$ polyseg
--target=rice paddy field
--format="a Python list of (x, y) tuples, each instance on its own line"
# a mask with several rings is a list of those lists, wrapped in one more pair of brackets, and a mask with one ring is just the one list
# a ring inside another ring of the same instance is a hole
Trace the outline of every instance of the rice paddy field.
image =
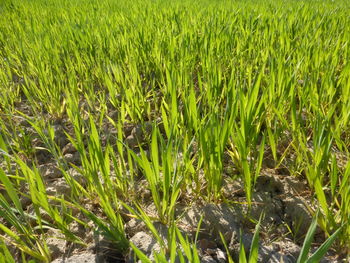
[(143, 0), (0, 0), (0, 263), (25, 262), (220, 262), (350, 262), (350, 2), (345, 0), (280, 0), (211, 0)]

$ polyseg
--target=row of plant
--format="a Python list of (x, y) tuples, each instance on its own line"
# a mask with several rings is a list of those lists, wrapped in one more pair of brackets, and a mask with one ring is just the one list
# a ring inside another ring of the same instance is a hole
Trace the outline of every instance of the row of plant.
[[(0, 261), (9, 262), (10, 254), (5, 244), (19, 248), (23, 263), (30, 258), (45, 262), (51, 261), (50, 251), (46, 244), (47, 229), (59, 229), (68, 241), (83, 245), (85, 241), (71, 232), (69, 225), (74, 221), (88, 228), (87, 222), (75, 216), (77, 209), (124, 252), (131, 246), (142, 261), (150, 260), (129, 242), (124, 230), (124, 214), (142, 219), (164, 249), (158, 258), (159, 262), (186, 258), (192, 262), (199, 262), (194, 241), (186, 239), (176, 226), (176, 207), (187, 195), (187, 205), (203, 200), (217, 204), (233, 200), (225, 200), (222, 189), (225, 176), (243, 179), (247, 206), (251, 207), (255, 183), (261, 171), (269, 160), (274, 169), (284, 168), (289, 175), (307, 180), (312, 204), (320, 209), (316, 221), (328, 239), (312, 260), (324, 253), (337, 235), (338, 253), (349, 251), (350, 223), (350, 165), (348, 161), (350, 145), (350, 90), (349, 7), (346, 1), (286, 1), (278, 3), (271, 1), (101, 1), (19, 1), (13, 0), (0, 3), (0, 161), (0, 234), (5, 242), (0, 243)], [(71, 190), (68, 196), (46, 194), (47, 183), (40, 170), (39, 154), (44, 154), (48, 162), (55, 163)], [(141, 179), (145, 179), (150, 198), (156, 209), (156, 218), (150, 217), (143, 208), (143, 202), (135, 190)], [(80, 164), (68, 161), (60, 141), (64, 137), (78, 153)], [(155, 220), (169, 226), (169, 239), (166, 245), (151, 223)], [(306, 260), (316, 220), (306, 236), (305, 248), (299, 262)], [(125, 131), (130, 126), (140, 126), (140, 135), (130, 138)], [(29, 198), (35, 214), (27, 212), (22, 204), (23, 198)], [(89, 210), (86, 204), (97, 201), (99, 214)], [(70, 175), (69, 168), (74, 168), (84, 179), (80, 181)], [(257, 240), (251, 248), (251, 263), (256, 259)], [(234, 168), (230, 174), (223, 172), (228, 165)], [(57, 127), (64, 124), (64, 134), (57, 132)], [(240, 260), (245, 263), (245, 253)]]

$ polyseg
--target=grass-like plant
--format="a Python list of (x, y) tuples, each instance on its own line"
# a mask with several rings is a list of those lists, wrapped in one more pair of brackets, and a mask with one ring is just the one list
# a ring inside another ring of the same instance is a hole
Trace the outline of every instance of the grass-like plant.
[[(350, 159), (350, 59), (349, 4), (346, 0), (324, 1), (228, 1), (188, 0), (180, 1), (102, 0), (98, 3), (88, 0), (67, 1), (41, 0), (2, 0), (0, 4), (0, 213), (2, 217), (0, 235), (7, 241), (0, 244), (0, 261), (9, 254), (4, 243), (17, 247), (23, 260), (49, 261), (51, 256), (45, 240), (45, 232), (48, 227), (57, 229), (73, 242), (84, 243), (69, 230), (73, 221), (86, 226), (84, 220), (73, 215), (73, 210), (82, 213), (124, 252), (129, 248), (122, 212), (128, 205), (131, 216), (145, 218), (143, 192), (151, 191), (147, 201), (155, 205), (156, 219), (170, 227), (170, 246), (157, 256), (157, 261), (173, 260), (177, 253), (180, 261), (199, 261), (195, 244), (187, 239), (176, 226), (178, 205), (191, 205), (204, 201), (218, 204), (226, 201), (226, 180), (240, 177), (250, 213), (253, 204), (256, 182), (262, 171), (274, 170), (280, 176), (290, 176), (307, 182), (310, 208), (319, 206), (318, 225), (330, 239), (321, 247), (323, 252), (337, 236), (339, 253), (349, 253), (350, 235)], [(41, 170), (49, 162), (59, 170), (63, 181), (72, 190), (66, 195), (49, 196), (46, 190), (48, 183)], [(86, 202), (95, 204), (97, 212), (88, 210)], [(23, 204), (23, 200), (28, 201), (34, 215)], [(40, 211), (45, 211), (49, 220), (44, 221)], [(76, 152), (70, 160), (65, 151)], [(135, 249), (137, 256), (147, 259)], [(152, 126), (151, 132), (146, 131), (146, 126)], [(68, 140), (72, 145), (62, 145)], [(56, 132), (59, 125), (63, 132)], [(72, 170), (80, 176), (72, 176)]]

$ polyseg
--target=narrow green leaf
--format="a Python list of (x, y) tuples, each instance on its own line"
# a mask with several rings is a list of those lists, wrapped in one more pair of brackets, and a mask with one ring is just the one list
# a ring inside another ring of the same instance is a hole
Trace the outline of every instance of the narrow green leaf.
[(297, 263), (302, 263), (306, 262), (311, 246), (316, 229), (317, 225), (317, 222), (318, 212), (317, 212), (309, 228), (304, 241), (301, 251), (297, 260)]
[(333, 233), (320, 247), (316, 250), (312, 256), (308, 258), (306, 262), (309, 263), (313, 263), (320, 262), (320, 261), (324, 256), (327, 252), (330, 247), (336, 239), (341, 232), (343, 226), (342, 226)]

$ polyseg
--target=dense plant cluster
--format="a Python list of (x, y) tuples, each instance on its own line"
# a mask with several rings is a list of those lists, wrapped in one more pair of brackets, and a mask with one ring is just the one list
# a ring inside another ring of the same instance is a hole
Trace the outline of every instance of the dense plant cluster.
[[(287, 235), (306, 239), (299, 261), (306, 261), (317, 223), (324, 241), (330, 237), (310, 262), (326, 252), (336, 241), (335, 253), (345, 256), (350, 252), (350, 165), (349, 161), (350, 135), (350, 7), (347, 1), (232, 1), (218, 0), (172, 1), (76, 0), (72, 1), (36, 0), (23, 1), (9, 0), (0, 2), (0, 262), (36, 260), (42, 263), (53, 259), (47, 240), (49, 230), (56, 229), (68, 242), (84, 248), (87, 241), (72, 230), (73, 222), (85, 229), (99, 230), (124, 256), (131, 246), (137, 257), (146, 262), (150, 259), (130, 241), (124, 224), (132, 218), (138, 218), (153, 235), (161, 248), (155, 259), (160, 262), (174, 262), (175, 258), (199, 263), (196, 236), (191, 239), (181, 229), (179, 208), (212, 204), (228, 204), (242, 209), (245, 220), (257, 223), (260, 218), (250, 215), (255, 203), (254, 194), (260, 174), (273, 171), (279, 177), (287, 176), (306, 183), (307, 210), (315, 219), (308, 233), (298, 233), (296, 225), (290, 225)], [(225, 194), (225, 186), (232, 181), (242, 181), (243, 200)], [(251, 261), (257, 259), (259, 231), (263, 231), (265, 220), (261, 219), (250, 249)], [(169, 228), (167, 242), (159, 234), (153, 222), (159, 222)], [(221, 236), (227, 259), (232, 260), (225, 239)], [(247, 259), (242, 246), (238, 258), (243, 262)], [(146, 208), (150, 203), (153, 207), (151, 214)]]

